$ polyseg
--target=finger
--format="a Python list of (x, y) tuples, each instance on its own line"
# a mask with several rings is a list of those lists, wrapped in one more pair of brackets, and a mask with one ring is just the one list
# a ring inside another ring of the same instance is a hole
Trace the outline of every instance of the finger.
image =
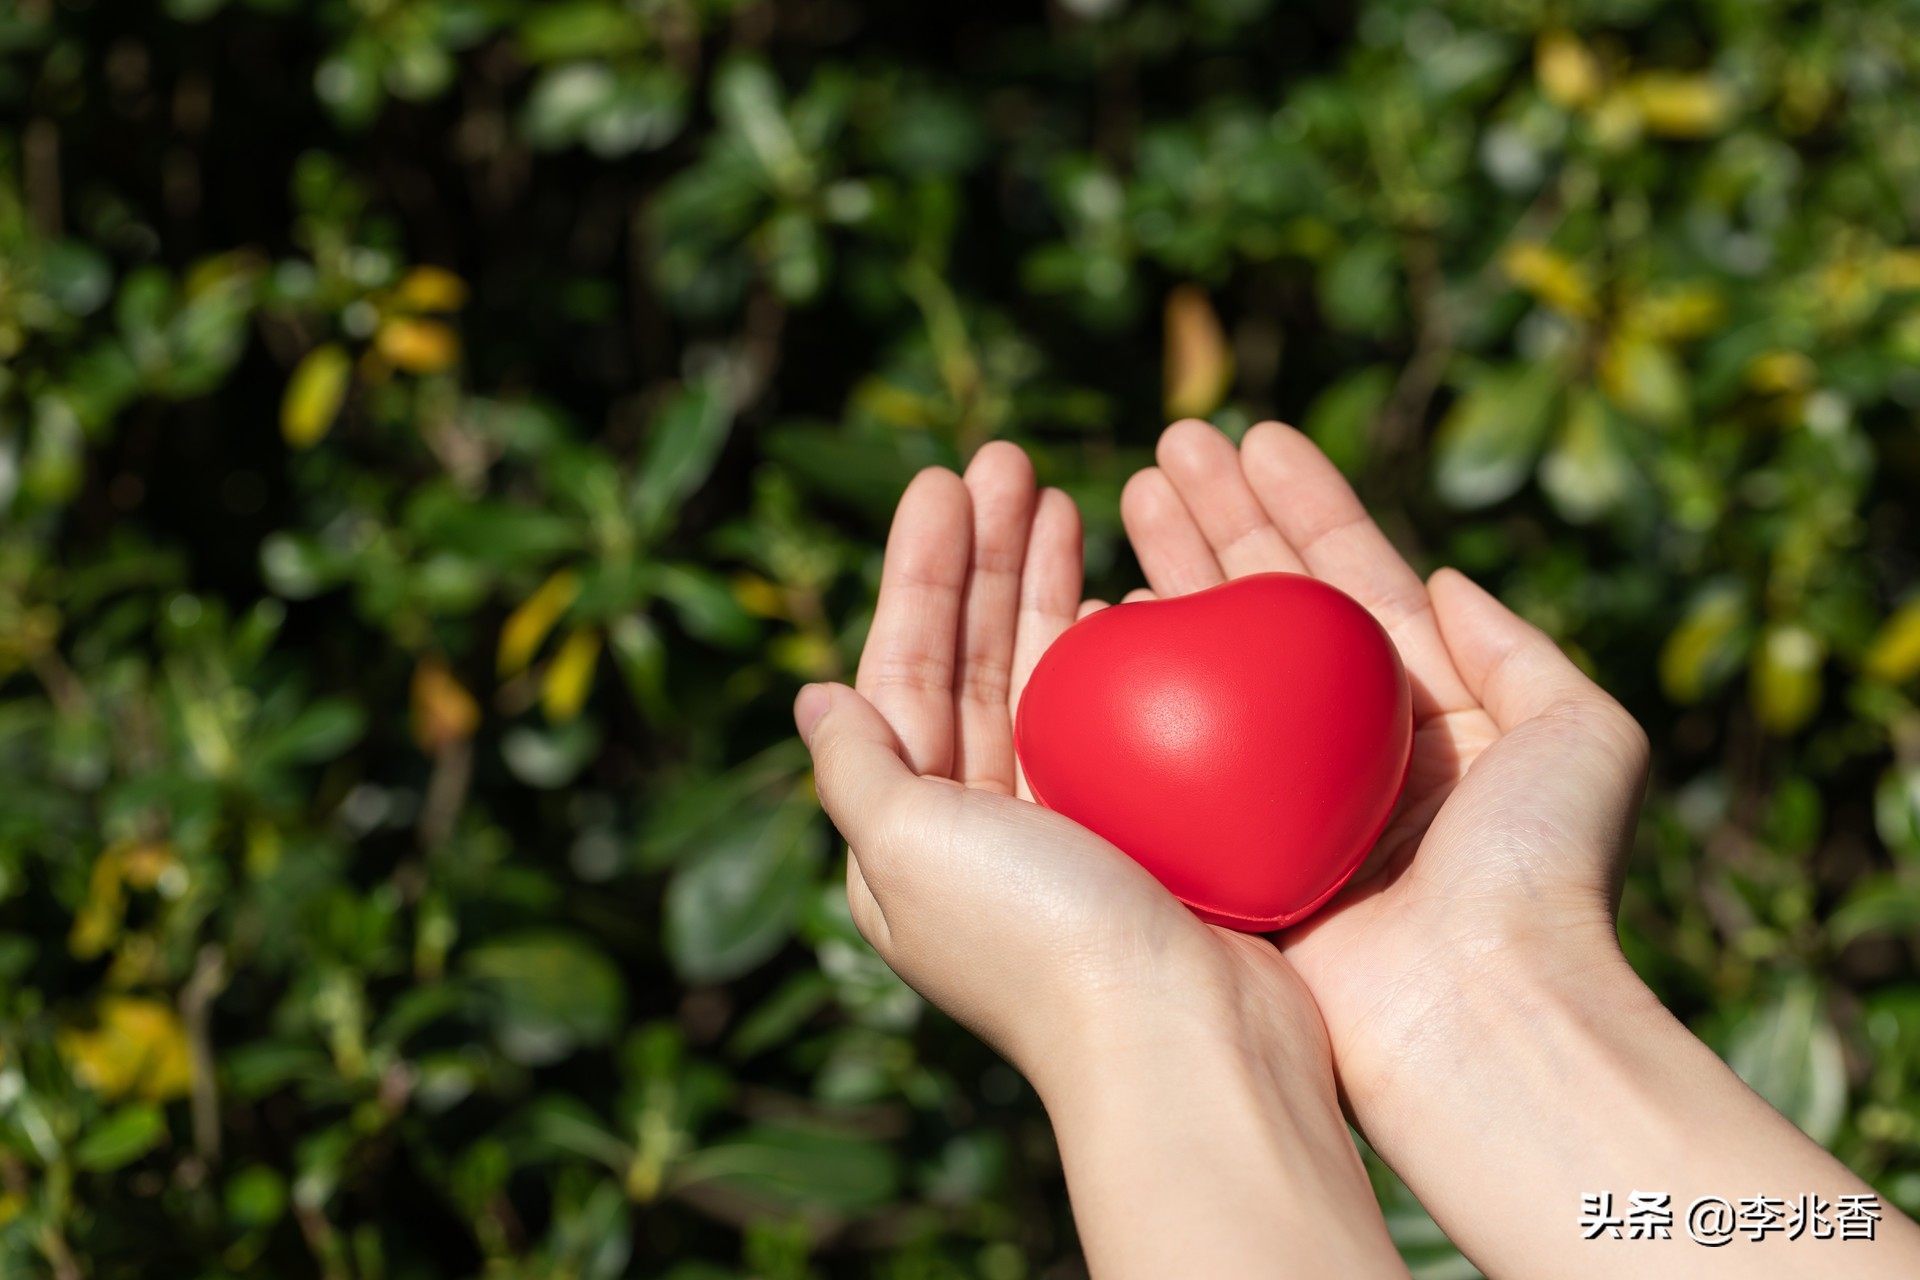
[(1210, 424), (1195, 418), (1174, 423), (1162, 434), (1156, 450), (1156, 460), (1211, 549), (1215, 560), (1228, 579), (1262, 572), (1305, 573), (1306, 567), (1272, 522), (1245, 479), (1237, 449), (1225, 434)]
[(951, 784), (917, 776), (903, 755), (903, 746), (892, 726), (868, 700), (840, 684), (809, 684), (800, 691), (794, 706), (795, 723), (812, 756), (815, 788), (824, 811), (855, 852), (863, 881), (882, 892), (889, 865), (898, 861), (899, 832), (908, 827), (918, 809), (939, 793), (964, 794)]
[[(1023, 570), (1036, 501), (1033, 470), (1025, 452), (1011, 443), (996, 440), (980, 448), (964, 477), (972, 508), (972, 553), (961, 613), (959, 666), (956, 676), (956, 738), (954, 777), (967, 785), (1012, 793), (1015, 773), (1009, 709)], [(1077, 581), (1070, 592), (1078, 596)]]
[(953, 767), (953, 686), (962, 595), (966, 585), (971, 537), (971, 508), (966, 485), (950, 471), (929, 467), (916, 476), (901, 499), (890, 530), (875, 616), (859, 664), (855, 686), (894, 727), (916, 772), (948, 777)]
[(1426, 587), (1366, 512), (1344, 477), (1312, 442), (1291, 427), (1271, 422), (1253, 426), (1241, 444), (1240, 458), (1249, 485), (1278, 530), (1314, 575), (1341, 589), (1365, 606), (1391, 635), (1414, 683), (1414, 715), (1420, 720), (1472, 709), (1474, 704), (1439, 633)]
[(1485, 707), (1502, 733), (1511, 732), (1523, 723), (1562, 708), (1594, 708), (1601, 716), (1626, 715), (1616, 702), (1576, 666), (1547, 634), (1518, 616), (1486, 590), (1457, 570), (1445, 567), (1432, 575), (1431, 588), (1438, 626), (1471, 695)]
[(1486, 853), (1506, 840), (1514, 865), (1534, 866), (1543, 850), (1613, 850), (1611, 858), (1598, 862), (1577, 858), (1553, 860), (1558, 871), (1593, 874), (1617, 906), (1619, 878), (1645, 784), (1649, 756), (1648, 737), (1630, 714), (1580, 671), (1551, 638), (1507, 609), (1500, 601), (1456, 570), (1442, 569), (1430, 581), (1438, 625), (1470, 690), (1481, 700), (1501, 736), (1474, 761), (1455, 796), (1498, 797), (1492, 803), (1464, 805), (1461, 815), (1499, 814), (1489, 839), (1474, 833), (1456, 844)]
[(891, 932), (877, 899), (862, 873), (857, 855), (849, 846), (846, 876), (846, 889), (850, 913), (858, 930), (865, 939), (884, 955), (891, 944)]
[(1080, 603), (1075, 620), (1084, 618), (1109, 606), (1107, 602), (1097, 599), (1088, 599)]
[(1160, 598), (1154, 591), (1146, 588), (1137, 588), (1125, 594), (1120, 603), (1129, 604), (1156, 600)]
[(1122, 491), (1121, 512), (1127, 534), (1153, 591), (1162, 596), (1187, 594), (1219, 584), (1225, 579), (1206, 540), (1167, 477), (1158, 468), (1146, 468), (1129, 479)]
[(1039, 495), (1027, 544), (1015, 641), (1010, 712), (1017, 712), (1019, 698), (1040, 657), (1059, 635), (1081, 615), (1082, 561), (1082, 525), (1073, 499), (1058, 489), (1046, 489)]

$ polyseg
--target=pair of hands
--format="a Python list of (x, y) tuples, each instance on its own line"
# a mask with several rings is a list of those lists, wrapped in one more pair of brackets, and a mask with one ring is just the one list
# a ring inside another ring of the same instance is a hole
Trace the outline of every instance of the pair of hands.
[(1081, 528), (1072, 501), (1056, 489), (1037, 493), (1029, 460), (1010, 443), (986, 445), (961, 477), (925, 470), (902, 497), (889, 539), (878, 605), (853, 691), (822, 685), (803, 692), (795, 716), (814, 753), (821, 800), (850, 845), (849, 891), (855, 922), (905, 980), (995, 1045), (1039, 1085), (1112, 1049), (1115, 1035), (1190, 1018), (1279, 1021), (1310, 1041), (1327, 1037), (1349, 1100), (1358, 1113), (1406, 1067), (1430, 1009), (1459, 965), (1555, 966), (1577, 945), (1611, 947), (1618, 879), (1646, 770), (1647, 740), (1633, 720), (1538, 632), (1460, 574), (1444, 569), (1424, 584), (1372, 522), (1339, 472), (1301, 433), (1275, 423), (1253, 427), (1240, 448), (1207, 423), (1183, 420), (1162, 436), (1157, 463), (1128, 482), (1121, 514), (1152, 589), (1127, 598), (1180, 595), (1250, 574), (1279, 570), (1321, 577), (1367, 606), (1395, 640), (1411, 678), (1415, 721), (1413, 760), (1403, 799), (1368, 863), (1333, 903), (1274, 942), (1201, 923), (1137, 864), (1079, 825), (1032, 803), (1016, 763), (1011, 730), (1020, 694), (1039, 656), (1074, 619), (1103, 605), (1082, 599)]
[(1127, 483), (1121, 515), (1152, 589), (1128, 597), (1172, 596), (1267, 570), (1312, 574), (1359, 600), (1392, 636), (1411, 678), (1415, 732), (1410, 775), (1395, 813), (1365, 865), (1329, 905), (1272, 939), (1204, 924), (1119, 849), (1031, 800), (1014, 757), (1012, 727), (1023, 685), (1050, 642), (1100, 601), (1082, 601), (1081, 524), (1064, 493), (1038, 490), (1026, 455), (1005, 442), (983, 447), (962, 476), (930, 468), (909, 485), (890, 533), (876, 612), (854, 688), (813, 684), (795, 702), (823, 805), (850, 845), (848, 893), (855, 924), (904, 980), (995, 1046), (1034, 1083), (1053, 1119), (1088, 1261), (1096, 1275), (1402, 1274), (1343, 1118), (1349, 1115), (1466, 1253), (1489, 1275), (1920, 1275), (1920, 1228), (1890, 1210), (1871, 1257), (1808, 1245), (1706, 1250), (1676, 1239), (1583, 1242), (1578, 1215), (1588, 1194), (1670, 1193), (1677, 1235), (1694, 1196), (1870, 1195), (1869, 1188), (1749, 1091), (1635, 977), (1620, 953), (1613, 918), (1649, 760), (1645, 733), (1542, 633), (1452, 569), (1421, 581), (1374, 523), (1338, 471), (1300, 432), (1266, 422), (1236, 445), (1208, 424), (1187, 420), (1167, 428), (1151, 467)]

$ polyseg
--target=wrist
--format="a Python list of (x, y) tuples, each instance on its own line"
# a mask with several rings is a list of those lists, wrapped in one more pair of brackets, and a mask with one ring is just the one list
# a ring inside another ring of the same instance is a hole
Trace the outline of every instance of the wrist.
[(1491, 1080), (1506, 1059), (1539, 1050), (1544, 1035), (1602, 1045), (1652, 1018), (1672, 1020), (1622, 954), (1610, 920), (1590, 926), (1511, 931), (1470, 946), (1453, 940), (1436, 946), (1391, 1007), (1392, 1024), (1367, 1026), (1334, 1047), (1341, 1087), (1357, 1122), (1370, 1138), (1403, 1122), (1415, 1124), (1432, 1109), (1436, 1080)]
[(1306, 1274), (1391, 1274), (1400, 1268), (1339, 1105), (1325, 1033), (1309, 1000), (1310, 1019), (1257, 1017), (1234, 1007), (1200, 999), (1186, 1010), (1139, 1009), (1086, 1032), (1075, 1053), (1058, 1058), (1055, 1070), (1029, 1073), (1050, 1113), (1091, 1272), (1099, 1276), (1268, 1275), (1279, 1258), (1289, 1258)]

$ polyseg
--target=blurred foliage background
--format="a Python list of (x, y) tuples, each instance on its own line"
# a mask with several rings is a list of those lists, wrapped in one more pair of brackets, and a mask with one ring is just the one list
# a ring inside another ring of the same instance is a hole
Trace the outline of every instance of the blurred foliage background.
[[(1658, 759), (1621, 925), (1635, 965), (1753, 1084), (1910, 1213), (1920, 1207), (1920, 124), (1920, 5), (1869, 0), (1464, 0), (1460, 3), (1102, 0), (894, 7), (843, 0), (11, 0), (0, 9), (0, 1272), (80, 1276), (1071, 1277), (1080, 1265), (1044, 1113), (1017, 1076), (889, 976), (854, 933), (787, 710), (799, 681), (848, 674), (865, 627), (889, 508), (912, 470), (1010, 436), (1084, 506), (1093, 591), (1110, 597), (1139, 581), (1117, 527), (1117, 492), (1170, 415), (1301, 421), (1350, 474), (1418, 565), (1461, 565), (1555, 634), (1649, 725)], [(1376, 1171), (1395, 1232), (1422, 1277), (1473, 1273), (1389, 1173)]]

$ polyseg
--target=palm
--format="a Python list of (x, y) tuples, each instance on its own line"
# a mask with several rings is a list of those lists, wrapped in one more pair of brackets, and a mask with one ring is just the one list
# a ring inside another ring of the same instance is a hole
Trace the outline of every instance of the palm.
[[(890, 533), (878, 602), (855, 686), (894, 728), (903, 757), (918, 775), (957, 782), (983, 834), (968, 840), (964, 858), (946, 861), (941, 893), (950, 911), (1016, 897), (1016, 914), (1035, 922), (1048, 938), (1018, 953), (1084, 967), (1085, 982), (1134, 994), (1145, 986), (1176, 1000), (1194, 982), (1223, 984), (1310, 1012), (1310, 999), (1283, 957), (1263, 940), (1201, 924), (1135, 863), (1077, 824), (1032, 804), (1014, 754), (1012, 727), (1021, 691), (1040, 656), (1058, 635), (1095, 604), (1082, 605), (1081, 529), (1073, 503), (1058, 491), (1037, 492), (1026, 455), (1011, 445), (989, 444), (978, 453), (963, 480), (943, 470), (924, 471), (903, 496)], [(849, 890), (857, 918), (882, 921), (856, 849), (849, 865)]]
[[(1300, 433), (1272, 424), (1253, 429), (1240, 450), (1207, 424), (1186, 421), (1169, 429), (1159, 446), (1159, 467), (1135, 475), (1124, 496), (1122, 516), (1155, 594), (1178, 595), (1259, 571), (1307, 573), (1336, 585), (1367, 607), (1392, 636), (1413, 682), (1415, 737), (1407, 787), (1392, 820), (1354, 882), (1323, 911), (1281, 936), (1280, 943), (1319, 1003), (1341, 1062), (1362, 1060), (1368, 1047), (1405, 1041), (1432, 997), (1417, 979), (1440, 949), (1511, 937), (1521, 915), (1539, 924), (1611, 924), (1611, 886), (1622, 843), (1619, 796), (1637, 785), (1635, 730), (1624, 716), (1600, 712), (1602, 749), (1595, 751), (1594, 716), (1583, 717), (1577, 732), (1547, 704), (1547, 695), (1565, 700), (1570, 671), (1542, 671), (1539, 658), (1510, 663), (1517, 620), (1458, 587), (1431, 593), (1376, 527), (1333, 466)], [(1556, 853), (1591, 848), (1592, 857)], [(1592, 706), (1607, 703), (1589, 686)], [(1585, 839), (1597, 828), (1612, 840)]]

